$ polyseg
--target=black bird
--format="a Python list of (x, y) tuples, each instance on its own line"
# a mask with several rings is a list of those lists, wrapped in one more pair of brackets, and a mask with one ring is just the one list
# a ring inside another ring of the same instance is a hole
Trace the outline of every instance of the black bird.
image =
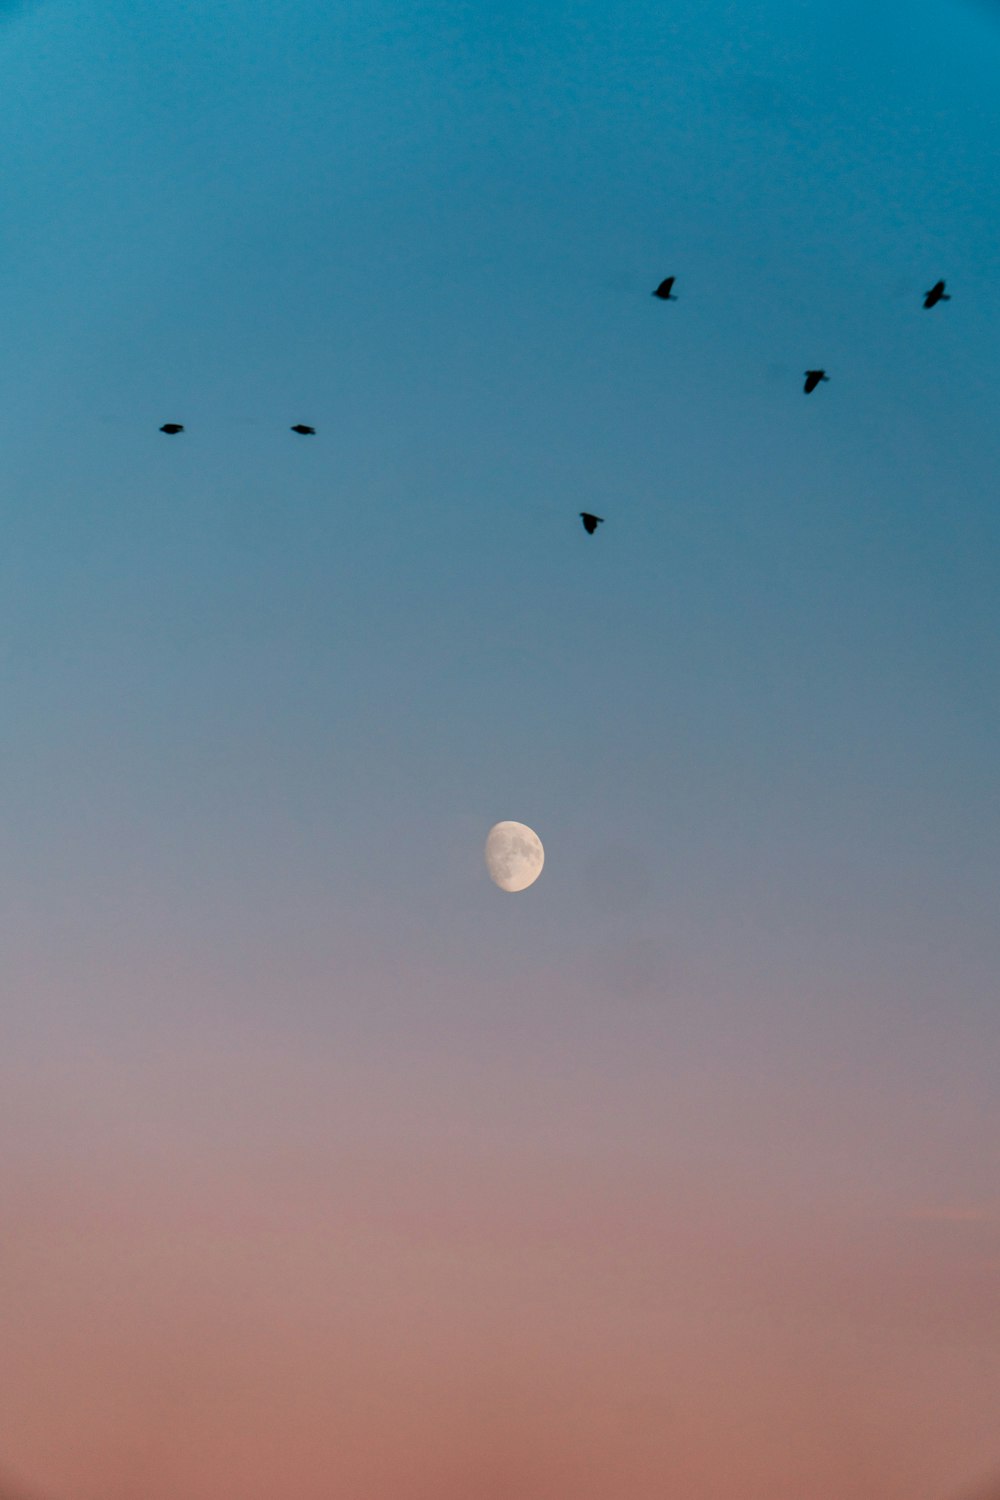
[(830, 379), (823, 370), (809, 370), (805, 372), (804, 393), (809, 394), (817, 387), (820, 382), (824, 382)]
[(661, 300), (678, 300), (672, 294), (672, 289), (676, 279), (675, 275), (664, 279), (651, 295)]
[(183, 425), (176, 423), (166, 423), (161, 426), (160, 431), (169, 435), (175, 435), (184, 431)]
[(946, 300), (951, 300), (950, 295), (945, 293), (945, 280), (939, 280), (935, 284), (925, 295), (923, 305), (925, 309), (933, 308), (939, 301)]
[(582, 512), (580, 514), (585, 531), (589, 534), (594, 534), (598, 525), (602, 523), (604, 519), (590, 513)]
[(303, 424), (296, 424), (289, 429), (300, 435), (315, 435), (316, 429), (310, 426)]

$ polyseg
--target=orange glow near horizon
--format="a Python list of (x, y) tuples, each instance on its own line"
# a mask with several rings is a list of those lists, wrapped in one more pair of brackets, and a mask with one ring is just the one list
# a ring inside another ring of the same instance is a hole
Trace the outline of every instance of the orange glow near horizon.
[[(885, 1186), (888, 1144), (860, 1156), (873, 1122), (814, 1097), (799, 1150), (782, 1135), (779, 1116), (804, 1109), (796, 1088), (701, 1075), (658, 1086), (650, 1073), (629, 1092), (591, 1077), (531, 1081), (505, 1065), (399, 1063), (359, 1078), (333, 1061), (288, 1054), (78, 1066), (53, 1077), (4, 1079), (7, 1106), (28, 1125), (4, 1174), (8, 1304), (20, 1309), (5, 1334), (4, 1390), (10, 1462), (66, 1500), (210, 1500), (341, 1494), (377, 1500), (519, 1496), (540, 1500), (768, 1495), (773, 1500), (873, 1495), (910, 1500), (981, 1472), (996, 1389), (996, 1225), (986, 1214), (907, 1205), (904, 1161), (898, 1189)], [(858, 1161), (848, 1186), (836, 1162)]]

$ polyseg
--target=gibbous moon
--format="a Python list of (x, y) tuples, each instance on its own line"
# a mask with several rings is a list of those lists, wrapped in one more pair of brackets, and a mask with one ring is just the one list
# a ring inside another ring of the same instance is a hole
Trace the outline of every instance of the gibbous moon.
[(530, 827), (517, 822), (505, 821), (494, 825), (488, 834), (485, 847), (485, 861), (491, 878), (498, 887), (508, 892), (519, 892), (531, 886), (541, 874), (544, 862), (544, 848), (538, 836)]

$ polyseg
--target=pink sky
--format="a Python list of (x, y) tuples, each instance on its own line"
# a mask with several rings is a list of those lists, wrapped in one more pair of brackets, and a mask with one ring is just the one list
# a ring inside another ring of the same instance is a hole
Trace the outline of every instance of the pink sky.
[(4, 1139), (16, 1142), (1, 1166), (5, 1327), (1, 1387), (7, 1463), (58, 1500), (266, 1500), (279, 1494), (371, 1500), (628, 1499), (944, 1500), (995, 1466), (1000, 1359), (1000, 1195), (975, 1197), (991, 1153), (974, 1139), (975, 1106), (909, 1097), (890, 1080), (858, 1073), (825, 1089), (791, 1070), (649, 1065), (595, 1069), (577, 1055), (531, 1067), (510, 1057), (263, 1048), (228, 1057), (214, 1047), (20, 1065), (2, 1077)]

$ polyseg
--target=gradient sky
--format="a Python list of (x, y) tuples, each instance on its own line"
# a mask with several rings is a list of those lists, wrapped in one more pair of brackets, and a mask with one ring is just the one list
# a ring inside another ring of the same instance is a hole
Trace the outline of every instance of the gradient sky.
[[(63, 1500), (950, 1500), (1000, 1469), (1000, 800), (1000, 436), (997, 351), (1000, 347), (1000, 7), (968, 0), (671, 0), (347, 0), (43, 1), (0, 6), (2, 221), (0, 656), (0, 1468)], [(547, 847), (542, 880), (520, 897), (494, 890), (481, 863), (486, 829), (509, 817), (534, 825)], [(954, 300), (926, 314), (920, 296), (941, 275)], [(806, 401), (801, 372), (816, 364), (832, 378)], [(670, 272), (680, 300), (661, 306), (648, 294)], [(578, 524), (584, 508), (607, 518), (593, 539)]]

